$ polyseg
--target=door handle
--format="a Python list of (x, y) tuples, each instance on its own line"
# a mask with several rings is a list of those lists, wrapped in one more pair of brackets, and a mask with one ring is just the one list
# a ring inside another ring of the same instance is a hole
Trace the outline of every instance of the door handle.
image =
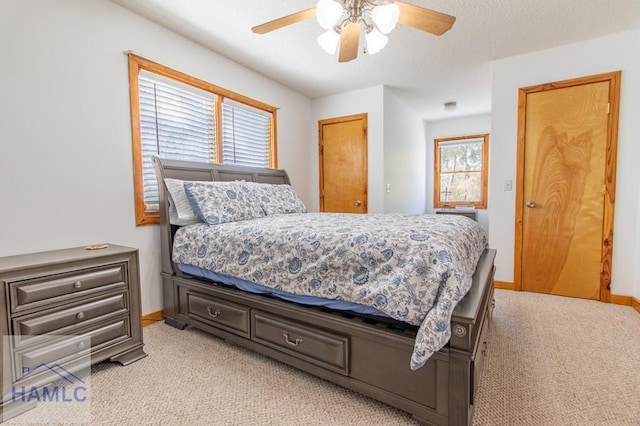
[(529, 208), (534, 208), (536, 207), (536, 203), (532, 201), (530, 201), (526, 203), (526, 206)]
[(363, 203), (359, 200), (355, 201), (354, 205), (357, 206), (361, 206), (362, 204)]

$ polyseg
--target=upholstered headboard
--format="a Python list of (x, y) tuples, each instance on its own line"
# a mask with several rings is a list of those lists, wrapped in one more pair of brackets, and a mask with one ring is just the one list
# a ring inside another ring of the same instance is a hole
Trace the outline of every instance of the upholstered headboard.
[(291, 184), (286, 171), (278, 169), (271, 169), (242, 166), (173, 160), (154, 157), (153, 161), (158, 181), (160, 225), (161, 231), (161, 246), (162, 270), (163, 274), (176, 275), (176, 270), (171, 259), (173, 236), (179, 227), (169, 223), (169, 203), (167, 195), (167, 189), (164, 182), (165, 177), (189, 181), (223, 181), (244, 180), (248, 182), (253, 182), (279, 184)]

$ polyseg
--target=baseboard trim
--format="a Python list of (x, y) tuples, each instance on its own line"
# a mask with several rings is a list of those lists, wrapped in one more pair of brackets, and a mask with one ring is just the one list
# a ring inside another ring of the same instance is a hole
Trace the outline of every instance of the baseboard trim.
[(630, 306), (632, 305), (632, 297), (630, 296), (617, 295), (611, 294), (610, 299), (610, 303), (619, 305)]
[(145, 327), (152, 324), (163, 320), (163, 310), (158, 311), (150, 313), (150, 314), (143, 315), (142, 318), (143, 327)]
[(494, 284), (494, 286), (496, 289), (513, 290), (515, 289), (514, 283), (499, 281), (495, 281)]
[[(630, 306), (640, 313), (640, 300), (630, 296), (617, 295), (611, 294), (610, 299), (610, 303), (619, 305)], [(496, 289), (511, 290), (515, 290), (515, 286), (514, 283), (507, 282), (501, 281), (494, 281), (494, 286)]]
[(611, 295), (611, 303), (617, 304), (619, 305), (630, 306), (640, 313), (640, 301), (634, 297), (630, 296)]

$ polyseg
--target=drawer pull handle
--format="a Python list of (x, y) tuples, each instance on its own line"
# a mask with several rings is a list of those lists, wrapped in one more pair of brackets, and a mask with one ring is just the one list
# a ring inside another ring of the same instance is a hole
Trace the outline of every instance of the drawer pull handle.
[(85, 316), (86, 315), (82, 312), (79, 312), (76, 316), (77, 319), (83, 319)]
[(289, 335), (287, 332), (283, 332), (283, 337), (285, 338), (285, 342), (291, 346), (297, 346), (302, 342), (302, 338), (300, 337), (295, 339), (295, 342), (290, 340), (289, 339)]
[(221, 312), (217, 309), (216, 310), (212, 312), (211, 307), (209, 306), (207, 306), (207, 311), (210, 316), (216, 318), (220, 315)]
[(73, 286), (76, 289), (80, 289), (82, 286), (82, 282), (80, 281), (76, 281)]

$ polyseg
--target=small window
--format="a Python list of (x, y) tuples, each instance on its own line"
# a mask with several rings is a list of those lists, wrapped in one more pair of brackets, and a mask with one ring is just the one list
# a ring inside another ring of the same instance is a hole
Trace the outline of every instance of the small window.
[(434, 208), (454, 208), (458, 206), (472, 206), (478, 209), (487, 209), (487, 184), (488, 146), (489, 134), (482, 134), (458, 137), (435, 139), (434, 144), (435, 157), (434, 180)]
[(166, 158), (193, 161), (245, 165), (269, 168), (276, 168), (276, 108), (219, 87), (129, 53), (129, 70), (134, 172), (134, 193), (137, 225), (159, 223), (157, 180), (151, 159), (156, 155)]

